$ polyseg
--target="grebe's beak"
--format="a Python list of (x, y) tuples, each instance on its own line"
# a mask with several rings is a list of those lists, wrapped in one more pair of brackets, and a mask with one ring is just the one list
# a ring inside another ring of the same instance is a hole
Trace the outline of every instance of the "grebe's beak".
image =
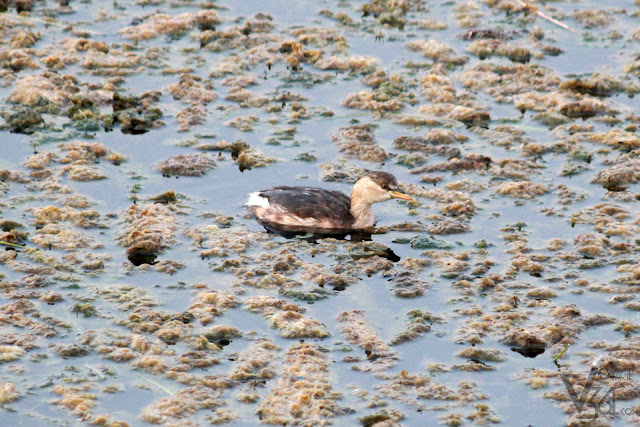
[(388, 192), (391, 197), (394, 198), (405, 200), (413, 200), (410, 196), (404, 193), (396, 191), (389, 190)]

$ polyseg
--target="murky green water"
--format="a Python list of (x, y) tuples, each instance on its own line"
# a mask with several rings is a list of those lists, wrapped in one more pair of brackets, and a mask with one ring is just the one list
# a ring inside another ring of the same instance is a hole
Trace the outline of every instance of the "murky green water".
[[(572, 32), (512, 2), (280, 2), (70, 2), (68, 8), (53, 2), (35, 2), (32, 11), (18, 15), (13, 5), (0, 16), (0, 111), (4, 118), (0, 154), (0, 172), (0, 220), (21, 223), (17, 235), (7, 226), (0, 237), (59, 260), (71, 273), (9, 247), (0, 260), (0, 284), (4, 290), (0, 310), (0, 424), (32, 426), (114, 423), (184, 425), (281, 423), (351, 425), (372, 423), (366, 417), (378, 413), (378, 421), (408, 425), (458, 424), (561, 425), (580, 419), (552, 359), (571, 344), (558, 364), (583, 385), (591, 363), (633, 373), (627, 382), (600, 378), (598, 385), (617, 389), (616, 409), (636, 407), (639, 372), (636, 293), (640, 291), (639, 240), (640, 147), (635, 114), (640, 83), (630, 65), (638, 52), (638, 6), (632, 2), (536, 2), (540, 14), (561, 20)], [(311, 243), (269, 235), (243, 211), (247, 193), (279, 185), (311, 185), (350, 192), (350, 179), (327, 180), (327, 164), (392, 172), (418, 202), (412, 204), (389, 202), (374, 206), (378, 227), (412, 222), (418, 231), (389, 231), (372, 237), (403, 259), (395, 264), (374, 256), (357, 261), (351, 255), (364, 249), (349, 241)], [(175, 231), (156, 253), (159, 264), (133, 267), (127, 258), (128, 245), (119, 243), (134, 198), (142, 213), (154, 197), (172, 189), (179, 197), (152, 226), (140, 225), (140, 234), (160, 236), (175, 219)], [(164, 176), (155, 165), (175, 155), (201, 153), (197, 145), (239, 140), (274, 162), (242, 171), (230, 152), (206, 152), (217, 165), (202, 176)], [(491, 157), (490, 167), (455, 167), (455, 160), (429, 151), (422, 166), (445, 168), (423, 172), (398, 163), (398, 156), (414, 154), (393, 144), (401, 136), (425, 137), (427, 147), (458, 147), (462, 161), (475, 154)], [(130, 113), (144, 121), (153, 106), (162, 110), (161, 122), (141, 134), (125, 134), (122, 123), (111, 126), (113, 92), (138, 97)], [(344, 128), (367, 123), (388, 159), (378, 164), (339, 149)], [(386, 112), (369, 98), (368, 108), (354, 109), (344, 102), (350, 94), (375, 90), (362, 81), (380, 69), (391, 90), (375, 92), (374, 102), (395, 101), (403, 108)], [(450, 245), (450, 249), (431, 252), (403, 243), (448, 220), (469, 227), (467, 232), (432, 235)], [(559, 88), (560, 83), (595, 73), (610, 74), (618, 87), (599, 97)], [(260, 358), (254, 347), (263, 339), (277, 347), (260, 360), (274, 375), (247, 380), (234, 377), (243, 358)], [(441, 320), (410, 342), (386, 346), (407, 327), (411, 310), (422, 310)], [(302, 316), (324, 326), (326, 338), (303, 332), (288, 339), (276, 316), (292, 316), (303, 308)], [(521, 327), (539, 337), (546, 351), (535, 358), (524, 358), (506, 338)], [(304, 341), (327, 369), (289, 372), (294, 363), (286, 356)], [(497, 53), (483, 60), (467, 50), (481, 41), (495, 51), (528, 48), (532, 59), (523, 65)], [(240, 335), (218, 349), (199, 340), (216, 324), (237, 328)], [(210, 319), (198, 311), (199, 294), (225, 292), (237, 299), (234, 307), (211, 306)], [(39, 214), (38, 208), (65, 207), (73, 214), (95, 208), (97, 224), (82, 225), (71, 218)], [(591, 179), (617, 164), (626, 167), (620, 191), (609, 191)], [(450, 114), (457, 105), (490, 113), (490, 120), (479, 127)], [(120, 163), (75, 144), (74, 158), (61, 143), (96, 142), (127, 159)], [(226, 99), (240, 89), (224, 79), (255, 75), (246, 103)], [(12, 132), (12, 114), (36, 111), (44, 122)], [(457, 356), (472, 345), (482, 350), (498, 349), (503, 362)], [(449, 49), (434, 55), (407, 47), (428, 39), (444, 43)], [(216, 10), (219, 22), (207, 34), (199, 28), (196, 13)], [(299, 306), (285, 308), (274, 302), (261, 312), (248, 306), (259, 297), (274, 297)], [(472, 29), (500, 29), (498, 38), (466, 40), (459, 35)], [(216, 399), (210, 404), (177, 394), (197, 385)], [(105, 179), (73, 180), (73, 167), (101, 170)], [(607, 415), (602, 425), (639, 424), (638, 415)], [(58, 244), (38, 246), (38, 237), (55, 225), (76, 235), (50, 233)], [(409, 299), (397, 296), (402, 277), (424, 291)], [(180, 132), (182, 116), (190, 108), (200, 110), (199, 122)], [(510, 182), (541, 184), (541, 193), (505, 189)], [(49, 92), (22, 85), (32, 75), (52, 84)], [(41, 167), (31, 165), (33, 151), (57, 155)], [(456, 137), (444, 142), (428, 138), (432, 129), (446, 129)], [(309, 56), (337, 57), (341, 65), (326, 69)], [(256, 116), (248, 132), (230, 126), (231, 120)], [(301, 42), (296, 70), (284, 42)], [(426, 117), (440, 124), (399, 124), (402, 117)], [(362, 310), (363, 324), (345, 322), (341, 313)], [(171, 89), (186, 73), (195, 76), (193, 93), (187, 85)], [(291, 290), (325, 295), (314, 302), (295, 297)], [(404, 22), (403, 30), (379, 22), (391, 14)], [(219, 232), (212, 225), (219, 214), (233, 219)], [(279, 256), (297, 264), (282, 272), (274, 265)], [(74, 307), (87, 303), (96, 310), (92, 317), (77, 313)], [(574, 101), (584, 110), (576, 116), (560, 112)], [(538, 96), (537, 104), (521, 110), (519, 102), (526, 96)], [(150, 106), (140, 100), (145, 91), (160, 91)], [(62, 75), (74, 80), (68, 91), (53, 81)], [(566, 164), (581, 166), (581, 174), (562, 176)], [(90, 270), (85, 262), (108, 255), (100, 268)], [(182, 265), (174, 272), (159, 271), (168, 260)], [(427, 19), (439, 20), (446, 29), (425, 29)], [(204, 251), (222, 247), (226, 256), (201, 256)], [(103, 61), (130, 61), (128, 67), (105, 67)], [(381, 347), (394, 354), (385, 368), (376, 368), (390, 356), (376, 353)], [(372, 66), (355, 65), (355, 56), (371, 57)], [(419, 180), (426, 174), (440, 177), (436, 186)], [(160, 13), (170, 15), (164, 25), (151, 26)], [(602, 8), (589, 19), (573, 12)], [(80, 244), (78, 236), (92, 238), (100, 247)], [(543, 52), (549, 45), (563, 50), (557, 57)], [(68, 108), (89, 98), (76, 116)], [(474, 209), (459, 212), (456, 203), (467, 201)], [(234, 66), (214, 72), (231, 55)], [(148, 26), (137, 41), (126, 35)], [(70, 198), (86, 197), (86, 206), (74, 205)], [(572, 304), (580, 311), (577, 315), (561, 314)], [(132, 305), (127, 303), (122, 286), (134, 294)], [(541, 388), (532, 387), (531, 378), (545, 378)], [(306, 152), (316, 158), (310, 162), (295, 159)], [(209, 357), (217, 359), (210, 367), (196, 363)], [(581, 244), (586, 235), (595, 241), (592, 248)], [(214, 101), (202, 99), (208, 89), (216, 94)], [(72, 347), (84, 350), (74, 355), (60, 351)], [(167, 328), (179, 331), (174, 337), (161, 334)], [(363, 7), (382, 12), (363, 16)], [(267, 408), (283, 418), (268, 418)], [(94, 128), (80, 127), (86, 117)], [(248, 402), (240, 393), (256, 393)], [(277, 282), (287, 276), (297, 284)], [(547, 288), (542, 297), (531, 290)], [(564, 243), (551, 249), (553, 238)]]

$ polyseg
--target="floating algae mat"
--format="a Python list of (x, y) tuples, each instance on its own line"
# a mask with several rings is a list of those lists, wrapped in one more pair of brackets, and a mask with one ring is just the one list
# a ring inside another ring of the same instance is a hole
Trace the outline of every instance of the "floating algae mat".
[[(640, 425), (640, 416), (640, 84), (640, 2), (478, 0), (474, 1), (362, 0), (325, 2), (179, 1), (103, 2), (10, 0), (0, 5), (0, 425), (87, 425), (445, 425)], [(249, 193), (279, 185), (317, 186), (347, 192), (362, 173), (377, 170), (393, 173), (413, 200), (375, 205), (377, 223), (370, 240), (288, 239), (265, 232), (242, 208)]]

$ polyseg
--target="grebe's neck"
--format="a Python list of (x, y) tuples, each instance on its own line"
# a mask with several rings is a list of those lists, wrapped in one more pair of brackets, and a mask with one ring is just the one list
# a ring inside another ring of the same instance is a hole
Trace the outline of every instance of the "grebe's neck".
[(350, 213), (354, 219), (353, 228), (356, 229), (361, 229), (373, 226), (375, 223), (375, 217), (371, 208), (373, 204), (357, 196), (359, 195), (355, 190), (351, 195)]

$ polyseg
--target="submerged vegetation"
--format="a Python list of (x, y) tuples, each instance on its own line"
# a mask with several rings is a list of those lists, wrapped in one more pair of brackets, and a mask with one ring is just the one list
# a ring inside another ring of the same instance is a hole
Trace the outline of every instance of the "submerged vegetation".
[[(615, 389), (618, 404), (634, 411), (599, 414), (597, 425), (640, 424), (640, 325), (636, 318), (640, 307), (640, 146), (638, 104), (640, 61), (639, 1), (621, 7), (594, 1), (495, 1), (353, 0), (323, 3), (140, 0), (127, 2), (0, 1), (0, 250), (0, 397), (3, 424), (171, 425), (248, 424), (301, 425), (476, 425), (531, 423), (590, 425), (597, 413), (591, 405), (580, 411), (567, 387)], [(277, 185), (318, 185), (346, 192), (363, 173), (377, 169), (392, 172), (415, 201), (378, 207), (372, 241), (287, 239), (264, 232), (241, 206), (248, 193)], [(523, 402), (536, 407), (535, 413), (520, 413)]]

